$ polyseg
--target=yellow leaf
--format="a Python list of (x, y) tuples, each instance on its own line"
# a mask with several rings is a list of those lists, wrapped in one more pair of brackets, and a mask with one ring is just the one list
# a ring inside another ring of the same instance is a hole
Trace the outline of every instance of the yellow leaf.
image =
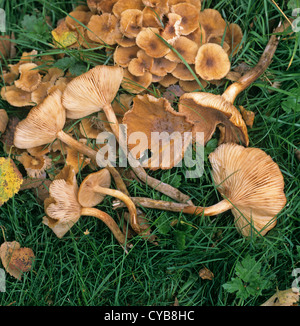
[(63, 21), (51, 32), (56, 45), (59, 47), (67, 47), (72, 45), (77, 42), (77, 36), (76, 32), (69, 30), (69, 29), (65, 22)]
[(0, 206), (2, 205), (15, 195), (20, 189), (20, 187), (23, 181), (23, 178), (12, 159), (3, 157), (0, 157)]

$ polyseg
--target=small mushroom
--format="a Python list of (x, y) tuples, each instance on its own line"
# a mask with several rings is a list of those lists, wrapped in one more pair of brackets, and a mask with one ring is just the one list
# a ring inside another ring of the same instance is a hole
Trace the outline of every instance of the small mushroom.
[(136, 55), (137, 57), (131, 60), (128, 65), (128, 70), (132, 75), (137, 76), (142, 76), (148, 71), (152, 68), (154, 60), (153, 58), (146, 54), (144, 50), (139, 50)]
[(149, 87), (152, 82), (152, 75), (149, 71), (145, 71), (145, 73), (141, 76), (136, 76), (130, 73), (128, 69), (124, 69), (124, 75), (123, 80), (121, 84), (123, 89), (124, 89), (133, 94), (138, 94), (144, 91)]
[(224, 33), (226, 28), (226, 23), (225, 21), (218, 10), (207, 8), (209, 9), (205, 9), (199, 13), (199, 18), (198, 23), (202, 29), (204, 29), (206, 36), (207, 40), (212, 35), (216, 37), (223, 36)]
[(22, 163), (29, 177), (34, 179), (37, 178), (44, 178), (46, 175), (46, 170), (52, 167), (52, 160), (47, 156), (46, 155), (38, 156), (32, 156), (27, 153), (28, 152), (24, 152), (19, 156), (18, 155), (17, 160)]
[(144, 6), (142, 0), (118, 0), (114, 5), (112, 9), (112, 13), (119, 19), (120, 19), (122, 13), (127, 10), (130, 9), (134, 9), (143, 10)]
[(226, 52), (220, 45), (213, 43), (206, 43), (201, 46), (198, 51), (196, 55), (195, 62), (195, 68), (196, 72), (202, 79), (210, 81), (211, 80), (219, 80), (225, 77), (230, 70), (231, 66), (228, 56)]
[(82, 207), (92, 207), (96, 206), (101, 203), (106, 195), (108, 195), (117, 198), (125, 203), (128, 209), (130, 216), (130, 224), (133, 229), (137, 234), (141, 232), (141, 229), (137, 221), (137, 213), (136, 208), (129, 197), (121, 191), (110, 188), (111, 182), (111, 177), (110, 172), (106, 169), (101, 169), (101, 170), (90, 174), (83, 180), (79, 188), (78, 195), (78, 200)]
[(74, 225), (78, 221), (81, 216), (91, 216), (99, 219), (105, 223), (112, 232), (117, 240), (124, 249), (127, 244), (126, 238), (112, 217), (103, 211), (95, 208), (85, 208), (80, 205), (77, 198), (78, 190), (75, 173), (75, 171), (69, 173), (68, 179), (63, 178), (55, 180), (50, 184), (49, 191), (50, 196), (44, 201), (44, 207), (46, 215), (43, 219), (43, 223), (52, 229), (58, 238), (62, 238)]
[(180, 37), (181, 34), (181, 30), (184, 28), (180, 25), (181, 23), (182, 17), (179, 15), (175, 13), (168, 13), (167, 18), (168, 16), (168, 20), (161, 32), (160, 35), (169, 43), (173, 45), (176, 40)]
[(153, 64), (149, 70), (153, 75), (165, 77), (169, 72), (170, 73), (176, 68), (177, 64), (178, 63), (169, 60), (165, 57), (163, 58), (156, 58), (153, 60)]
[(143, 13), (141, 10), (135, 9), (128, 9), (121, 13), (120, 22), (120, 30), (122, 34), (129, 38), (135, 38), (141, 30), (143, 26)]
[[(172, 50), (164, 57), (173, 62), (179, 63), (183, 60), (177, 55), (177, 51), (185, 61), (189, 64), (194, 64), (195, 62), (195, 58), (197, 54), (198, 50), (198, 44), (184, 36), (180, 36), (172, 45)], [(173, 51), (174, 48), (175, 51)]]
[(76, 30), (84, 25), (87, 25), (92, 15), (93, 15), (92, 12), (88, 11), (79, 10), (75, 10), (71, 12), (66, 16), (65, 21), (66, 25), (72, 30)]
[(9, 119), (7, 114), (6, 110), (2, 109), (0, 109), (0, 132), (1, 134), (4, 133), (8, 124)]
[(242, 45), (243, 33), (241, 27), (237, 24), (232, 23), (232, 24), (229, 25), (226, 30), (225, 40), (227, 44), (228, 44), (230, 48), (230, 52), (233, 57), (242, 47)]
[[(146, 207), (181, 212), (189, 214), (201, 214), (205, 216), (210, 216), (217, 215), (230, 210), (234, 216), (237, 229), (242, 235), (247, 237), (256, 232), (263, 236), (276, 225), (276, 218), (287, 202), (284, 192), (284, 180), (281, 172), (278, 166), (269, 155), (260, 149), (256, 148), (246, 148), (240, 145), (234, 144), (222, 144), (213, 152), (208, 156), (212, 166), (212, 175), (214, 182), (218, 190), (224, 199), (214, 205), (209, 207), (189, 206), (178, 203), (173, 203), (136, 197), (132, 199), (134, 203)], [(118, 207), (120, 203), (118, 201), (114, 203), (114, 208)]]
[(139, 51), (140, 50), (138, 46), (134, 45), (134, 46), (127, 47), (119, 46), (115, 49), (113, 56), (115, 64), (125, 68), (129, 66), (130, 62), (134, 59), (137, 58), (137, 54)]
[(14, 82), (15, 86), (23, 90), (23, 91), (30, 92), (34, 91), (38, 87), (41, 82), (41, 74), (40, 76), (39, 71), (37, 68), (38, 66), (34, 63), (25, 63), (21, 65), (20, 65), (19, 69), (20, 75), (19, 79)]
[(31, 97), (31, 93), (26, 91), (24, 91), (18, 88), (14, 85), (11, 86), (6, 86), (2, 87), (1, 92), (1, 97), (6, 101), (13, 106), (18, 107), (22, 107), (33, 106), (36, 104), (32, 102)]
[(181, 34), (182, 35), (187, 35), (191, 33), (196, 30), (199, 26), (199, 11), (195, 6), (190, 3), (177, 3), (179, 4), (172, 5), (171, 8), (171, 12), (172, 12), (181, 16), (182, 18), (180, 25), (182, 27)]

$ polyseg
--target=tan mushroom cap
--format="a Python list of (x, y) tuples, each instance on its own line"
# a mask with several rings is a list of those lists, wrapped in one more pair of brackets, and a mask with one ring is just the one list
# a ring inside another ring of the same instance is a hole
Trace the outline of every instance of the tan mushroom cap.
[(116, 38), (116, 43), (122, 47), (131, 47), (135, 45), (136, 45), (135, 38), (129, 38), (122, 34), (120, 34), (120, 36)]
[[(138, 148), (135, 148), (136, 144), (128, 143), (128, 148), (135, 153), (136, 158), (139, 159), (145, 150), (150, 149), (152, 152), (152, 156), (142, 163), (143, 166), (152, 170), (160, 169), (169, 169), (173, 167), (182, 160), (187, 143), (183, 145), (183, 133), (192, 131), (192, 124), (187, 121), (184, 115), (175, 111), (171, 106), (168, 100), (164, 98), (155, 98), (154, 96), (146, 94), (142, 96), (140, 95), (135, 96), (133, 100), (133, 105), (131, 109), (124, 114), (123, 122), (127, 127), (128, 139), (130, 135), (136, 132), (142, 132), (148, 139), (141, 139)], [(154, 132), (159, 134), (166, 133), (169, 141), (167, 145), (163, 144), (152, 143), (152, 133)], [(181, 148), (179, 150), (176, 146), (177, 141), (181, 143)]]
[(260, 235), (264, 235), (276, 225), (276, 216), (286, 204), (286, 198), (284, 192), (284, 180), (281, 172), (278, 166), (269, 155), (260, 149), (256, 148), (246, 148), (242, 146), (234, 144), (223, 144), (208, 156), (212, 166), (212, 176), (218, 190), (224, 198), (229, 200), (233, 206), (231, 210), (235, 218), (235, 224), (238, 230), (245, 236), (250, 236), (256, 230)]
[(137, 35), (136, 40), (136, 44), (142, 49), (150, 56), (154, 58), (159, 58), (165, 56), (169, 51), (170, 53), (170, 48), (158, 37), (159, 33), (159, 29), (157, 28), (152, 28), (148, 27), (150, 28), (145, 28)]
[(113, 45), (116, 44), (116, 39), (121, 37), (121, 33), (119, 29), (118, 23), (118, 19), (113, 15), (108, 13), (105, 13), (101, 15), (92, 15), (87, 25), (87, 35), (89, 39), (93, 41), (101, 44), (105, 43), (109, 45)]
[[(71, 147), (67, 146), (67, 153), (66, 160), (65, 162), (67, 166), (71, 166), (73, 167), (76, 174), (80, 171), (91, 162), (91, 159), (86, 157), (81, 153), (80, 153), (75, 149)], [(84, 139), (79, 139), (78, 141), (83, 143), (86, 144), (88, 140)]]
[(52, 160), (47, 156), (46, 155), (38, 156), (32, 156), (27, 153), (28, 152), (24, 152), (16, 159), (21, 162), (24, 167), (26, 171), (28, 176), (32, 178), (40, 178), (45, 177), (46, 170), (50, 168), (52, 164)]
[(209, 9), (205, 9), (199, 13), (199, 21), (200, 27), (204, 29), (205, 31), (206, 37), (208, 40), (210, 36), (213, 35), (217, 37), (219, 36), (223, 36), (224, 33), (226, 28), (226, 23), (225, 21), (218, 10), (207, 8)]
[(118, 0), (114, 6), (113, 7), (112, 11), (114, 15), (118, 18), (120, 18), (122, 13), (123, 12), (128, 9), (134, 9), (143, 10), (144, 6), (142, 0)]
[(107, 66), (102, 65), (92, 68), (87, 72), (71, 80), (67, 85), (63, 93), (62, 102), (67, 111), (67, 117), (73, 119), (82, 118), (95, 112), (102, 110), (105, 106), (109, 106), (115, 97), (119, 89), (123, 76), (123, 68), (112, 66)]
[(135, 38), (141, 30), (143, 26), (143, 13), (141, 10), (137, 9), (128, 9), (121, 13), (120, 22), (120, 30), (122, 34), (129, 38)]
[(199, 47), (207, 42), (207, 39), (205, 30), (200, 26), (197, 29), (191, 33), (185, 36), (189, 39), (196, 43), (198, 46)]
[(134, 45), (135, 46), (127, 47), (118, 46), (115, 50), (113, 56), (115, 64), (116, 64), (124, 68), (128, 67), (130, 63), (133, 59), (137, 58), (137, 53), (138, 53), (140, 49), (138, 46)]
[(49, 82), (41, 82), (36, 90), (32, 91), (31, 94), (31, 101), (36, 104), (40, 104), (47, 96), (48, 94), (48, 90), (53, 86), (52, 82), (48, 81)]
[(233, 56), (242, 48), (242, 44), (243, 34), (241, 27), (238, 24), (232, 23), (227, 27), (226, 31), (225, 40), (227, 44), (228, 44), (230, 48), (230, 52)]
[(139, 50), (136, 55), (137, 57), (131, 60), (128, 66), (128, 70), (132, 75), (137, 76), (142, 76), (144, 75), (146, 71), (148, 71), (152, 68), (154, 60), (154, 59), (146, 54), (144, 50)]
[[(172, 45), (172, 46), (182, 57), (188, 64), (193, 64), (195, 63), (195, 59), (198, 51), (198, 44), (184, 36), (180, 36)], [(171, 61), (178, 63), (182, 62), (181, 58), (177, 55), (177, 53), (172, 50), (164, 57)]]
[(176, 67), (171, 73), (173, 76), (180, 80), (191, 81), (193, 81), (195, 78), (189, 69), (190, 68), (195, 74), (195, 65), (191, 64), (190, 66), (189, 64), (189, 68), (183, 63), (178, 63)]
[(61, 131), (64, 126), (66, 117), (65, 110), (61, 102), (61, 91), (57, 90), (50, 94), (43, 102), (31, 109), (26, 118), (18, 123), (15, 131), (14, 140), (14, 144), (17, 148), (24, 149), (30, 148), (50, 143), (55, 140), (59, 131)]
[(6, 110), (2, 109), (0, 109), (0, 133), (4, 133), (5, 131), (9, 120)]
[(168, 73), (167, 75), (163, 77), (164, 78), (160, 80), (159, 83), (160, 84), (165, 87), (167, 87), (171, 85), (176, 84), (178, 82), (178, 78), (174, 77), (171, 73)]
[(1, 92), (1, 97), (6, 101), (13, 106), (18, 107), (34, 106), (36, 104), (32, 102), (31, 97), (31, 93), (29, 92), (24, 91), (18, 88), (14, 85), (10, 86), (6, 86), (2, 87)]
[(246, 146), (248, 146), (249, 141), (247, 127), (240, 113), (233, 104), (224, 100), (222, 96), (201, 92), (194, 92), (192, 93), (186, 93), (180, 97), (178, 108), (181, 113), (185, 114), (188, 120), (195, 124), (193, 130), (195, 132), (204, 132), (204, 143), (207, 143), (214, 133), (217, 127), (224, 126), (220, 138), (219, 143), (226, 142), (240, 143)]
[(171, 6), (171, 12), (172, 12), (181, 16), (182, 18), (180, 26), (182, 27), (181, 34), (182, 35), (187, 35), (196, 30), (199, 26), (199, 9), (198, 9), (193, 5), (189, 3), (179, 3)]
[(41, 82), (42, 77), (41, 76), (38, 69), (37, 68), (38, 66), (34, 63), (25, 63), (19, 66), (20, 78), (14, 82), (15, 86), (23, 90), (23, 91), (30, 92), (34, 91), (38, 87)]
[(132, 75), (125, 67), (124, 71), (124, 75), (123, 80), (121, 84), (122, 88), (129, 92), (134, 94), (138, 94), (144, 91), (149, 87), (152, 82), (152, 75), (151, 73), (147, 71), (141, 76), (136, 76)]
[(92, 15), (93, 15), (92, 12), (88, 11), (77, 10), (69, 13), (65, 18), (66, 25), (72, 30), (75, 30), (83, 25), (87, 25)]
[(163, 23), (162, 22), (164, 13), (159, 10), (149, 7), (145, 7), (142, 12), (143, 12), (143, 26), (146, 27), (157, 28), (161, 28), (163, 27)]
[(78, 195), (78, 200), (80, 204), (84, 207), (92, 207), (96, 206), (102, 202), (105, 198), (105, 194), (99, 193), (94, 191), (94, 187), (99, 186), (105, 188), (110, 188), (111, 184), (111, 177), (110, 172), (106, 169), (102, 169), (94, 173), (89, 174), (82, 182), (79, 188)]
[[(185, 93), (186, 92), (202, 91), (202, 89), (198, 82), (195, 80), (189, 81), (179, 80), (179, 85)], [(207, 85), (207, 82), (203, 80), (198, 78), (199, 81), (203, 87), (204, 89)]]
[(195, 60), (195, 68), (196, 72), (202, 79), (207, 80), (218, 80), (224, 78), (230, 70), (231, 66), (227, 53), (224, 50), (220, 45), (213, 43), (206, 43), (200, 47), (197, 53)]
[(165, 57), (161, 58), (157, 58), (153, 60), (153, 64), (150, 69), (150, 72), (155, 75), (164, 77), (165, 76), (169, 73), (170, 73), (176, 68), (177, 64), (178, 63), (169, 60)]
[(180, 33), (183, 28), (180, 25), (182, 18), (180, 15), (173, 13), (168, 13), (167, 16), (168, 20), (164, 27), (161, 29), (160, 34), (168, 43), (172, 44), (179, 38), (181, 34)]
[(200, 11), (201, 7), (202, 0), (169, 0), (169, 6), (175, 5), (181, 3), (189, 3), (193, 5)]

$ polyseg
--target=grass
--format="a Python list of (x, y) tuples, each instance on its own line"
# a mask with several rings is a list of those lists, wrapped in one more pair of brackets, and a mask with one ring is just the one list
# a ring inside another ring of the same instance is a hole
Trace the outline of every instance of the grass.
[[(20, 282), (6, 274), (6, 293), (0, 293), (0, 305), (23, 306), (83, 306), (149, 306), (174, 305), (176, 298), (180, 306), (258, 306), (279, 290), (284, 290), (291, 287), (293, 281), (292, 270), (299, 267), (300, 257), (300, 164), (293, 151), (300, 147), (300, 112), (287, 112), (282, 109), (281, 102), (289, 96), (292, 89), (300, 86), (300, 61), (299, 48), (294, 34), (284, 38), (280, 42), (267, 76), (281, 83), (280, 89), (272, 87), (265, 75), (241, 94), (236, 101), (236, 105), (242, 105), (256, 114), (253, 128), (249, 130), (250, 146), (261, 148), (270, 155), (279, 166), (284, 176), (287, 205), (279, 215), (277, 226), (264, 237), (243, 238), (237, 233), (230, 211), (214, 217), (203, 217), (143, 209), (154, 233), (160, 238), (158, 247), (137, 236), (132, 239), (133, 247), (126, 256), (105, 225), (91, 217), (82, 217), (63, 239), (58, 239), (51, 230), (41, 223), (44, 212), (42, 203), (38, 201), (31, 190), (22, 191), (0, 208), (0, 242), (17, 240), (23, 247), (32, 248), (36, 256), (33, 269), (23, 275)], [(233, 68), (242, 61), (254, 66), (267, 43), (271, 25), (284, 16), (271, 1), (247, 0), (204, 1), (202, 6), (217, 8), (228, 21), (238, 23), (244, 32), (244, 46), (232, 61)], [(6, 10), (8, 31), (14, 31), (16, 38), (17, 58), (24, 52), (34, 48), (43, 53), (50, 51), (55, 54), (63, 50), (54, 50), (49, 47), (48, 40), (38, 38), (35, 34), (24, 31), (20, 24), (25, 14), (37, 13), (37, 18), (49, 15), (54, 25), (76, 6), (76, 1), (8, 1), (0, 0), (0, 7)], [(210, 205), (221, 199), (211, 181), (209, 161), (205, 161), (204, 174), (200, 179), (185, 180), (184, 176), (185, 168), (175, 168), (170, 171), (156, 171), (151, 174), (179, 188), (191, 196), (197, 205)], [(234, 294), (224, 290), (223, 285), (235, 277), (235, 266), (248, 255), (261, 264), (261, 278), (270, 282), (270, 286), (261, 293), (257, 292), (242, 300)], [(68, 55), (81, 61), (86, 70), (97, 64), (112, 63), (111, 57), (107, 57), (103, 51), (80, 51), (68, 50)], [(134, 180), (128, 188), (132, 196), (144, 196), (166, 200), (165, 196)], [(23, 109), (14, 108), (1, 99), (1, 104), (11, 116), (26, 117)], [(197, 273), (205, 266), (214, 273), (213, 280), (202, 280)], [(112, 199), (107, 197), (101, 208), (117, 219), (117, 213), (111, 207)], [(286, 14), (291, 14), (284, 1), (276, 2)], [(226, 85), (208, 90), (220, 94)], [(90, 170), (83, 170), (78, 176), (79, 183)], [(0, 142), (0, 156), (7, 156), (3, 150)], [(83, 234), (88, 229), (89, 235)]]

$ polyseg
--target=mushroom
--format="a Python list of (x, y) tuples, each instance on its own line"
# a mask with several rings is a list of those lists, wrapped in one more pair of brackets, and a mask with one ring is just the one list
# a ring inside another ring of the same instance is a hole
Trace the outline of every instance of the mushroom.
[(149, 87), (152, 82), (152, 75), (149, 71), (145, 71), (143, 75), (139, 76), (136, 76), (130, 73), (128, 69), (124, 69), (124, 75), (122, 83), (122, 88), (129, 92), (129, 93), (138, 94), (144, 91)]
[(19, 66), (20, 77), (19, 79), (14, 81), (15, 86), (23, 90), (23, 91), (30, 92), (34, 91), (38, 87), (41, 82), (41, 76), (37, 68), (38, 66), (34, 63), (25, 63)]
[(75, 10), (71, 12), (65, 17), (65, 22), (68, 27), (72, 30), (76, 30), (80, 27), (87, 25), (92, 15), (93, 15), (92, 12), (88, 11), (79, 10)]
[(207, 41), (211, 35), (217, 37), (221, 36), (222, 37), (225, 31), (226, 27), (226, 23), (225, 21), (218, 10), (207, 8), (209, 9), (205, 9), (199, 13), (199, 18), (198, 23), (202, 29), (204, 29), (206, 36)]
[(196, 30), (199, 26), (199, 9), (190, 3), (177, 3), (179, 4), (172, 5), (171, 8), (171, 12), (172, 12), (181, 16), (182, 17), (180, 25), (182, 28), (181, 32), (180, 30), (181, 35), (187, 35), (191, 33)]
[(148, 71), (152, 68), (154, 60), (154, 59), (146, 54), (144, 50), (139, 50), (136, 54), (137, 57), (131, 60), (128, 65), (128, 70), (130, 73), (131, 74), (135, 76), (142, 76)]
[(92, 207), (96, 206), (101, 203), (106, 195), (108, 195), (117, 198), (125, 203), (128, 209), (130, 216), (130, 224), (133, 230), (137, 233), (141, 232), (140, 226), (137, 221), (137, 213), (136, 208), (129, 196), (118, 190), (110, 189), (111, 181), (111, 177), (110, 172), (106, 169), (102, 169), (98, 171), (90, 174), (82, 181), (82, 182), (79, 188), (78, 195), (78, 201), (82, 207)]
[[(86, 73), (85, 73), (73, 79), (67, 86), (63, 94), (62, 103), (67, 110), (67, 116), (71, 118), (81, 118), (98, 111), (103, 110), (117, 140), (123, 153), (127, 153), (127, 147), (123, 138), (124, 135), (119, 135), (120, 130), (118, 120), (111, 104), (118, 90), (123, 77), (123, 69), (119, 67), (103, 66), (97, 66)], [(146, 172), (140, 164), (140, 163), (130, 156), (128, 158), (129, 163), (138, 177), (152, 187), (166, 194), (176, 200), (186, 202), (190, 200), (189, 197), (183, 194), (178, 190), (152, 177), (148, 176)], [(58, 136), (63, 138), (62, 141), (67, 137), (59, 131)], [(89, 157), (96, 154), (85, 151)]]
[(6, 110), (2, 109), (0, 109), (0, 132), (1, 134), (5, 132), (9, 119), (7, 114)]
[(138, 46), (134, 45), (135, 46), (125, 47), (120, 46), (116, 47), (116, 48), (113, 55), (114, 61), (116, 64), (122, 67), (128, 67), (130, 63), (133, 59), (137, 58), (137, 54), (139, 51), (140, 50)]
[(43, 219), (43, 223), (52, 229), (58, 238), (62, 238), (73, 226), (78, 221), (81, 216), (91, 216), (99, 219), (106, 224), (122, 247), (126, 249), (127, 241), (125, 236), (121, 231), (112, 217), (103, 211), (92, 207), (82, 207), (78, 201), (77, 194), (78, 196), (78, 187), (74, 170), (68, 167), (69, 171), (67, 178), (59, 177), (50, 184), (49, 191), (49, 197), (44, 202), (44, 207), (46, 215)]
[(156, 58), (153, 60), (153, 64), (150, 68), (150, 71), (153, 75), (165, 77), (169, 72), (170, 73), (176, 68), (177, 64), (178, 63), (169, 60), (165, 57), (161, 58)]
[(167, 18), (168, 16), (168, 20), (164, 27), (160, 33), (160, 34), (168, 43), (173, 45), (176, 40), (180, 37), (183, 27), (180, 25), (182, 18), (180, 15), (173, 13), (168, 13)]
[(134, 9), (143, 10), (144, 6), (142, 0), (118, 0), (114, 5), (112, 9), (112, 13), (119, 19), (120, 18), (122, 13), (127, 10), (130, 9)]
[[(137, 95), (133, 100), (133, 105), (131, 109), (124, 114), (123, 122), (127, 127), (128, 139), (134, 132), (143, 132), (147, 137), (146, 143), (141, 139), (138, 149), (137, 160), (141, 157), (143, 152), (148, 149), (152, 151), (152, 157), (140, 164), (152, 170), (160, 169), (169, 169), (173, 167), (182, 160), (185, 150), (189, 144), (188, 140), (183, 143), (184, 133), (192, 131), (192, 124), (186, 121), (186, 116), (177, 112), (172, 108), (168, 100), (164, 98), (156, 98), (149, 94), (141, 96)], [(161, 142), (152, 138), (154, 132), (158, 133), (158, 137), (162, 133), (167, 133)], [(136, 144), (128, 144), (129, 149), (133, 151)], [(181, 145), (181, 148), (176, 147)]]
[[(172, 51), (165, 55), (165, 59), (166, 58), (171, 61), (178, 63), (182, 62), (181, 56), (188, 64), (194, 64), (195, 62), (195, 58), (197, 54), (198, 50), (198, 44), (184, 36), (180, 36), (177, 40), (173, 42), (172, 47)], [(176, 54), (179, 53), (181, 57), (180, 57)], [(173, 49), (177, 51), (175, 53)]]
[[(218, 190), (224, 199), (211, 207), (190, 206), (179, 203), (173, 203), (153, 200), (146, 198), (132, 198), (134, 203), (146, 207), (181, 212), (189, 214), (201, 214), (205, 216), (213, 216), (231, 210), (235, 220), (235, 224), (239, 232), (245, 236), (250, 236), (253, 232), (257, 232), (263, 236), (276, 225), (276, 217), (286, 204), (286, 198), (284, 192), (284, 180), (278, 165), (274, 162), (270, 156), (260, 149), (256, 148), (246, 148), (240, 145), (232, 144), (222, 144), (212, 153), (208, 156), (212, 167), (212, 176), (215, 184)], [(120, 203), (115, 201), (114, 208), (118, 207)]]
[(203, 79), (208, 81), (213, 80), (219, 80), (225, 77), (230, 70), (231, 66), (228, 56), (226, 52), (220, 45), (213, 43), (206, 43), (201, 46), (198, 51), (195, 58), (195, 70), (198, 75)]
[(141, 10), (135, 9), (128, 9), (121, 13), (120, 22), (120, 30), (122, 34), (129, 38), (135, 38), (141, 30), (143, 25), (143, 13)]
[(230, 47), (230, 52), (233, 57), (242, 47), (242, 44), (241, 44), (243, 37), (243, 33), (241, 28), (239, 25), (232, 23), (227, 27), (225, 37), (225, 41)]
[(14, 85), (10, 86), (3, 86), (1, 90), (1, 97), (6, 101), (13, 106), (18, 107), (22, 107), (33, 106), (36, 104), (32, 102), (31, 97), (31, 93), (26, 91), (24, 91), (18, 88)]
[(24, 152), (19, 156), (18, 155), (17, 160), (22, 163), (26, 171), (28, 176), (31, 178), (45, 178), (46, 174), (46, 170), (50, 168), (52, 165), (52, 161), (49, 157), (45, 155), (37, 156), (32, 156), (27, 153), (28, 152)]

